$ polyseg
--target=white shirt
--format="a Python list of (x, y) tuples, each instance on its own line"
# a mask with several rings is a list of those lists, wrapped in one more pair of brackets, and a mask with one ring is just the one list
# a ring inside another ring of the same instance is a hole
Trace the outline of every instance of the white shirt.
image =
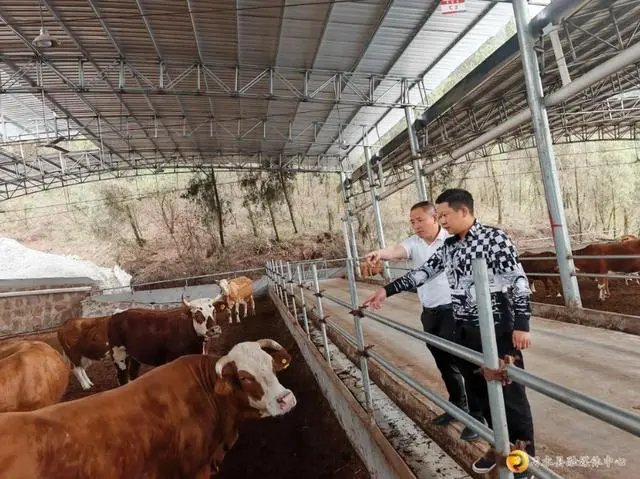
[[(445, 239), (451, 236), (444, 228), (440, 228), (440, 232), (432, 243), (429, 244), (417, 235), (413, 235), (400, 243), (405, 248), (408, 258), (412, 260), (415, 269), (427, 261), (438, 248), (443, 245)], [(418, 288), (417, 292), (423, 306), (429, 308), (452, 303), (450, 288), (446, 274), (443, 272)]]

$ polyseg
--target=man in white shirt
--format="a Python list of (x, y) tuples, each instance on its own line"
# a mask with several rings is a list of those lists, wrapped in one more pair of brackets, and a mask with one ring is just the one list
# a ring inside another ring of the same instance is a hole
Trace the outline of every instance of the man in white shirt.
[[(450, 234), (440, 226), (435, 207), (432, 203), (425, 201), (414, 204), (410, 211), (410, 223), (415, 234), (395, 245), (368, 253), (365, 257), (368, 262), (373, 264), (379, 260), (392, 260), (411, 259), (415, 267), (424, 264)], [(450, 288), (446, 275), (441, 273), (431, 281), (421, 286), (417, 290), (423, 308), (421, 316), (424, 331), (450, 341), (454, 341), (455, 322), (451, 302)], [(458, 367), (456, 358), (436, 347), (427, 344), (441, 374), (449, 395), (449, 401), (464, 411), (469, 412), (463, 377)], [(447, 412), (433, 419), (435, 424), (446, 425), (455, 419)], [(465, 427), (460, 437), (467, 441), (477, 439), (478, 435), (469, 428)]]

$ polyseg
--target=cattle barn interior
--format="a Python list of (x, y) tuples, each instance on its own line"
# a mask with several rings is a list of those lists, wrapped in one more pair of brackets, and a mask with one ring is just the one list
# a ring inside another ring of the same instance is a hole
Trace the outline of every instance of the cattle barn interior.
[[(187, 0), (183, 2), (139, 0), (21, 0), (0, 4), (0, 225), (7, 205), (22, 197), (104, 181), (205, 173), (215, 176), (228, 172), (278, 175), (286, 192), (284, 177), (333, 177), (345, 255), (296, 259), (266, 248), (259, 254), (261, 267), (180, 277), (117, 288), (101, 288), (93, 278), (8, 276), (0, 269), (0, 404), (17, 415), (0, 412), (0, 432), (15, 431), (15, 444), (0, 447), (0, 474), (116, 478), (119, 470), (151, 477), (382, 478), (630, 478), (640, 467), (640, 243), (633, 218), (639, 192), (637, 136), (640, 107), (640, 0)], [(365, 263), (366, 247), (386, 248), (394, 239), (385, 199), (408, 192), (411, 203), (436, 199), (442, 186), (465, 187), (476, 164), (483, 164), (496, 192), (477, 196), (498, 205), (497, 228), (502, 226), (505, 195), (522, 209), (538, 201), (550, 220), (538, 239), (517, 245), (531, 291), (533, 345), (525, 353), (526, 370), (498, 363), (485, 258), (473, 261), (473, 299), (477, 304), (484, 352), (480, 354), (423, 331), (416, 291), (390, 298), (379, 312), (362, 305), (377, 288), (419, 266), (403, 260)], [(485, 369), (493, 429), (450, 403), (440, 374), (425, 342)], [(501, 380), (486, 373), (504, 367), (510, 381), (526, 386), (535, 425), (536, 455), (513, 467), (510, 453), (527, 445), (509, 443)], [(523, 171), (496, 173), (495, 163), (514, 160), (525, 154), (536, 178), (528, 193), (513, 193)], [(585, 192), (578, 187), (578, 164), (565, 161), (577, 156), (600, 182)], [(615, 232), (588, 239), (585, 208), (596, 210), (596, 221)], [(593, 144), (607, 164), (629, 168), (613, 174), (589, 161)], [(499, 459), (492, 470), (478, 473), (473, 462), (489, 452)], [(85, 412), (76, 429), (59, 418), (73, 417), (74, 406)], [(45, 399), (37, 408), (18, 396), (26, 390)], [(636, 158), (618, 164), (621, 142)], [(442, 427), (432, 422), (445, 411), (456, 420)], [(598, 202), (604, 189), (614, 208), (608, 213)], [(467, 426), (479, 439), (465, 442), (459, 437)], [(563, 188), (570, 174), (575, 177), (574, 191)], [(91, 439), (80, 425), (98, 428)], [(42, 380), (46, 354), (52, 369)], [(109, 460), (120, 446), (122, 461)]]

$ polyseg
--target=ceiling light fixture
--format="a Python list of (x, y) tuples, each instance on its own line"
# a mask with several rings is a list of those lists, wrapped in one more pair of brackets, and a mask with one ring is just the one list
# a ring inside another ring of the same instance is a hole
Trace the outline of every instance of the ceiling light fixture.
[(40, 48), (53, 48), (59, 46), (59, 42), (54, 38), (52, 37), (44, 26), (43, 20), (42, 7), (41, 1), (40, 3), (39, 1), (40, 11), (41, 25), (39, 34), (36, 36), (32, 42), (35, 47)]

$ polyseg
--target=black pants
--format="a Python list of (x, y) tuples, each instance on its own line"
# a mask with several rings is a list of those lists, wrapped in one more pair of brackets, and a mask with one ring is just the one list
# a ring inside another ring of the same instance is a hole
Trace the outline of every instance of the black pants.
[[(436, 364), (440, 372), (449, 395), (449, 401), (461, 409), (469, 412), (463, 377), (459, 369), (456, 358), (448, 353), (431, 345), (427, 344), (427, 346), (434, 358)], [(454, 341), (455, 322), (452, 309), (448, 307), (432, 309), (424, 308), (421, 315), (421, 320), (425, 332), (429, 333), (450, 341)]]
[[(512, 382), (511, 384), (503, 386), (503, 394), (510, 443), (514, 443), (516, 440), (531, 441), (525, 450), (530, 456), (535, 456), (534, 435), (533, 424), (530, 406), (526, 393), (525, 386)], [(482, 374), (474, 373), (478, 366), (458, 358), (457, 362), (465, 381), (466, 390), (469, 403), (470, 414), (478, 419), (484, 418), (491, 428), (492, 424), (488, 395), (487, 383)], [(512, 341), (512, 331), (496, 331), (496, 339), (499, 357), (503, 357), (507, 353), (515, 358), (515, 366), (525, 369), (521, 351), (514, 349)], [(475, 351), (482, 352), (481, 334), (479, 327), (472, 327), (464, 326), (456, 328), (456, 342)]]

